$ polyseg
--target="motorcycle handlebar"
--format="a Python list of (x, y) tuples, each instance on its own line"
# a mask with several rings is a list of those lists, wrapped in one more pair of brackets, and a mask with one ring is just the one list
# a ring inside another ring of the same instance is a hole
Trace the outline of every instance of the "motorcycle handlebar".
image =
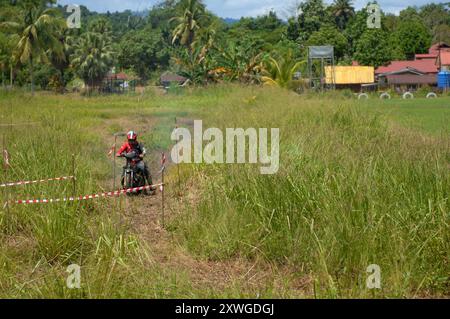
[(133, 151), (134, 152), (126, 153), (122, 154), (122, 156), (130, 160), (134, 159), (138, 157), (137, 153)]

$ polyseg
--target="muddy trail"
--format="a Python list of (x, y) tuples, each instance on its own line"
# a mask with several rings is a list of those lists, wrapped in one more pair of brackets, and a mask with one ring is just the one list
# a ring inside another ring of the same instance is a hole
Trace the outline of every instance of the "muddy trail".
[[(176, 274), (187, 274), (193, 288), (208, 291), (213, 291), (219, 295), (222, 291), (234, 291), (233, 295), (240, 295), (255, 298), (259, 297), (259, 292), (270, 288), (279, 292), (281, 298), (288, 288), (291, 297), (293, 292), (300, 297), (311, 294), (311, 280), (307, 278), (300, 279), (295, 275), (292, 267), (284, 267), (276, 266), (264, 260), (250, 261), (244, 258), (237, 257), (229, 260), (213, 261), (192, 255), (174, 233), (168, 230), (166, 226), (186, 211), (186, 206), (195, 207), (199, 196), (194, 181), (183, 181), (184, 189), (180, 190), (176, 182), (176, 178), (172, 178), (165, 188), (165, 195), (164, 226), (162, 222), (162, 194), (159, 186), (155, 195), (150, 196), (145, 194), (133, 196), (127, 196), (125, 200), (124, 221), (129, 226), (131, 233), (139, 239), (142, 247), (144, 247), (157, 265)], [(161, 183), (161, 155), (163, 150), (151, 151), (147, 155), (146, 160), (150, 168), (154, 184)], [(165, 174), (166, 178), (177, 174), (176, 165), (170, 161), (170, 150), (164, 150), (167, 159)], [(123, 164), (119, 158), (116, 162), (116, 186), (120, 187), (120, 174)], [(142, 132), (147, 123), (155, 124), (150, 120), (146, 123), (142, 123), (134, 130)], [(190, 119), (181, 119), (186, 123), (192, 123)], [(110, 142), (111, 137), (105, 136), (105, 141)], [(127, 128), (128, 121), (120, 124)], [(112, 177), (107, 183), (112, 185)], [(288, 280), (290, 287), (285, 287)]]

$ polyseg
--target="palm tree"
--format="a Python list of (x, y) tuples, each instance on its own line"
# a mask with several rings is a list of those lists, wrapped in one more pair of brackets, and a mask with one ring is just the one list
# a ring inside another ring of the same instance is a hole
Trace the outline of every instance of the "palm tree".
[(110, 38), (101, 34), (92, 32), (87, 32), (80, 37), (78, 41), (74, 46), (74, 52), (72, 56), (72, 65), (75, 69), (78, 75), (84, 82), (86, 86), (91, 88), (98, 87), (105, 76), (113, 65), (114, 61), (114, 52), (112, 47)]
[(108, 36), (111, 36), (112, 32), (112, 26), (110, 22), (107, 18), (103, 17), (99, 17), (101, 18), (97, 18), (90, 23), (89, 27), (89, 31), (94, 32)]
[(293, 57), (292, 51), (290, 49), (287, 54), (283, 57), (279, 58), (278, 60), (272, 57), (268, 57), (264, 64), (264, 68), (262, 80), (265, 85), (271, 85), (278, 86), (284, 88), (290, 88), (294, 78), (295, 73), (299, 71), (302, 66), (307, 62), (303, 61), (296, 61)]
[(5, 69), (7, 68), (8, 64), (8, 56), (0, 52), (0, 67), (2, 76), (2, 80), (1, 80), (3, 89), (5, 86)]
[(355, 12), (354, 8), (352, 5), (352, 1), (350, 0), (334, 0), (334, 2), (331, 9), (332, 13), (335, 18), (336, 24), (340, 30), (344, 30), (348, 22), (352, 16), (354, 16)]
[(192, 43), (194, 42), (196, 33), (200, 28), (199, 20), (204, 16), (205, 11), (205, 7), (201, 0), (182, 0), (180, 3), (180, 15), (169, 20), (170, 22), (175, 21), (177, 22), (177, 25), (173, 31), (173, 37), (172, 42), (173, 44), (178, 40), (180, 44), (187, 47), (190, 52), (192, 51)]
[(145, 23), (144, 19), (142, 17), (138, 16), (130, 16), (132, 15), (128, 16), (127, 24), (127, 28), (131, 29), (132, 30), (136, 30)]
[(208, 27), (201, 30), (196, 40), (192, 43), (191, 47), (196, 48), (200, 47), (201, 49), (201, 55), (204, 59), (205, 58), (210, 50), (215, 48), (216, 36), (216, 25), (212, 25)]
[(5, 72), (11, 64), (12, 60), (12, 51), (11, 42), (9, 38), (4, 34), (0, 32), (0, 67), (2, 75), (2, 87), (5, 87)]
[(62, 55), (62, 48), (57, 36), (58, 30), (64, 26), (65, 22), (62, 18), (58, 18), (58, 10), (51, 8), (47, 8), (41, 3), (30, 1), (20, 2), (21, 7), (19, 21), (9, 21), (0, 23), (0, 28), (15, 31), (19, 36), (18, 42), (15, 49), (15, 58), (23, 64), (29, 63), (30, 68), (31, 90), (34, 96), (34, 63), (39, 59), (47, 61), (45, 51), (51, 48), (56, 53)]

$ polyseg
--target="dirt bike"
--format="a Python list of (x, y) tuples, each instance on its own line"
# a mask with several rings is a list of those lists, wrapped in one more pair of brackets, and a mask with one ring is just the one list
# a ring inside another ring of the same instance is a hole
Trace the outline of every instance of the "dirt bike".
[[(137, 152), (133, 151), (122, 156), (126, 159), (126, 164), (123, 168), (123, 171), (121, 183), (123, 188), (127, 189), (145, 186), (146, 182), (145, 181), (145, 177), (142, 171), (137, 168), (137, 164), (134, 160), (138, 157)], [(140, 192), (130, 193), (129, 195), (142, 193), (142, 191), (138, 191)]]

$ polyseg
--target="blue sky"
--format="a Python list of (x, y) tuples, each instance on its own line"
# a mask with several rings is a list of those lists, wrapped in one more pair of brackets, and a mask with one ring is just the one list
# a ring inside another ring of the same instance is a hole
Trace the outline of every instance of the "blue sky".
[[(222, 17), (239, 18), (243, 16), (255, 16), (267, 13), (273, 8), (281, 17), (285, 17), (292, 5), (301, 0), (205, 0), (208, 9), (218, 15)], [(128, 9), (135, 11), (146, 9), (158, 2), (158, 0), (59, 0), (58, 3), (65, 5), (69, 3), (74, 4), (84, 5), (91, 10), (101, 12), (112, 11), (122, 11)], [(433, 2), (438, 3), (449, 2), (450, 0), (377, 0), (384, 12), (388, 12), (397, 13), (408, 6), (419, 6)], [(354, 0), (353, 2), (356, 8), (359, 9), (367, 4), (368, 0)], [(333, 0), (325, 0), (326, 3), (331, 3)]]

